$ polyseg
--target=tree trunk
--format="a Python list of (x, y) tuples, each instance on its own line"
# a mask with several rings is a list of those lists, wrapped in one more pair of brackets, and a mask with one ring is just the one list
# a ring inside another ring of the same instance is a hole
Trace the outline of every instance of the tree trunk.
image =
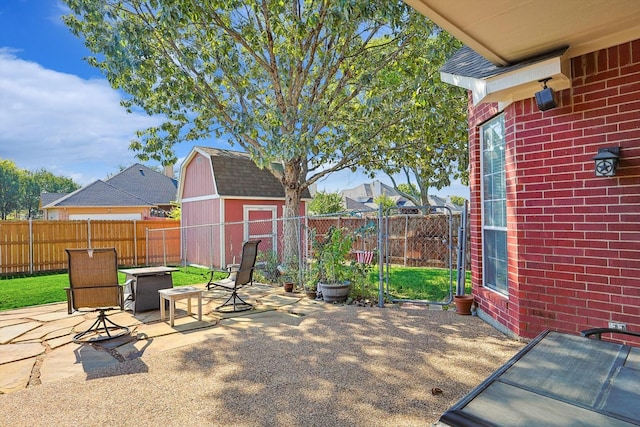
[(284, 173), (282, 181), (285, 192), (285, 204), (283, 230), (284, 255), (283, 262), (290, 264), (295, 264), (298, 268), (299, 272), (302, 259), (300, 250), (302, 242), (299, 210), (301, 201), (302, 189), (300, 182), (301, 169), (299, 162), (291, 161), (285, 164)]
[(422, 206), (425, 206), (425, 208), (422, 208), (422, 215), (426, 215), (430, 213), (430, 209), (429, 207), (430, 205), (428, 195), (428, 188), (423, 188), (421, 185), (420, 190), (420, 196), (422, 204)]

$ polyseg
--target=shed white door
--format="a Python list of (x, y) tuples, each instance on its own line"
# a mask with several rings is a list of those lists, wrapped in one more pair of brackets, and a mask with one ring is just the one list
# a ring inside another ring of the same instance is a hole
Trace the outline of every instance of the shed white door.
[(244, 240), (262, 240), (259, 247), (261, 251), (273, 250), (277, 252), (277, 228), (276, 224), (277, 212), (277, 206), (244, 206), (244, 221), (245, 225), (244, 236)]

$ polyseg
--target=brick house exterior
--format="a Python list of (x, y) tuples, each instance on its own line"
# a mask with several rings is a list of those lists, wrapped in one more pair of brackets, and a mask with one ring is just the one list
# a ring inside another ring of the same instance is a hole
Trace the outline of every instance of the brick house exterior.
[[(628, 3), (617, 11), (615, 4), (604, 4), (588, 18), (560, 13), (548, 14), (546, 5), (511, 2), (512, 10), (505, 7), (504, 15), (494, 15), (498, 2), (489, 2), (471, 12), (437, 0), (407, 1), (426, 15), (436, 9), (442, 13), (433, 15), (432, 19), (469, 45), (452, 57), (442, 70), (443, 80), (469, 89), (469, 129), (471, 224), (471, 265), (473, 292), (480, 316), (505, 332), (524, 338), (532, 338), (547, 329), (577, 334), (582, 330), (594, 327), (607, 327), (610, 321), (624, 323), (629, 330), (640, 331), (640, 45), (638, 20), (607, 19), (611, 16), (639, 16), (640, 6)], [(498, 243), (490, 244), (492, 197), (496, 192), (487, 165), (491, 164), (492, 137), (502, 132), (503, 165), (504, 199), (504, 223), (493, 228), (505, 230), (506, 264), (503, 287), (493, 285), (493, 265), (501, 265), (490, 257)], [(593, 156), (603, 147), (620, 147), (620, 159), (616, 175), (612, 177), (595, 177)], [(522, 19), (522, 28), (538, 18), (552, 21), (548, 25), (558, 30), (548, 35), (530, 32), (514, 35), (517, 40), (502, 38), (499, 31), (514, 27), (514, 20)], [(550, 77), (549, 85), (555, 90), (557, 108), (539, 111), (534, 95), (542, 86), (540, 80)], [(483, 10), (493, 8), (494, 16), (483, 28)], [(579, 2), (567, 1), (557, 7), (580, 7)], [(458, 23), (481, 22), (471, 30)], [(590, 30), (603, 31), (605, 35), (598, 40)], [(563, 21), (571, 31), (562, 32)], [(513, 60), (499, 64), (500, 57)], [(550, 52), (549, 46), (563, 46)]]
[[(533, 98), (518, 101), (499, 112), (496, 102), (469, 107), (469, 129), (470, 155), (472, 277), (476, 299), (482, 311), (517, 335), (530, 338), (547, 329), (576, 333), (590, 327), (606, 327), (609, 321), (623, 322), (631, 329), (640, 331), (640, 39), (571, 59), (572, 88), (559, 92), (559, 108), (543, 112), (539, 111)], [(497, 114), (504, 114), (506, 136), (507, 212), (509, 256), (508, 269), (509, 297), (482, 287), (482, 240), (480, 182), (480, 125)], [(611, 178), (595, 177), (593, 157), (602, 146), (620, 146), (621, 159), (617, 175)]]

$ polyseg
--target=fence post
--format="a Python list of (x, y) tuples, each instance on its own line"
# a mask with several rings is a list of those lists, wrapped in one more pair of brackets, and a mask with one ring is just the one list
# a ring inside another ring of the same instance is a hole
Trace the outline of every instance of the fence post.
[(134, 218), (133, 223), (133, 235), (134, 255), (134, 265), (138, 266), (137, 253), (137, 222)]
[(33, 225), (32, 218), (29, 218), (29, 270), (30, 274), (34, 274), (34, 265), (33, 254), (34, 246), (33, 229)]
[[(403, 263), (406, 268), (407, 264), (407, 260), (408, 256), (407, 257), (408, 241), (408, 231), (409, 219), (408, 215), (405, 215), (405, 226), (404, 247), (404, 256)], [(415, 250), (415, 241), (413, 244)]]
[(166, 241), (166, 230), (164, 229), (162, 230), (163, 244), (163, 264), (166, 268), (167, 263), (166, 252), (167, 252)]
[(379, 281), (379, 298), (378, 307), (384, 307), (384, 293), (383, 286), (384, 288), (383, 277), (383, 252), (382, 248), (383, 238), (382, 239), (383, 229), (382, 225), (383, 213), (382, 204), (380, 204), (378, 211), (378, 249)]
[(147, 227), (145, 227), (145, 244), (146, 248), (145, 255), (145, 265), (149, 265), (149, 228)]
[(87, 219), (87, 246), (88, 248), (92, 248), (91, 235), (91, 220), (89, 219)]

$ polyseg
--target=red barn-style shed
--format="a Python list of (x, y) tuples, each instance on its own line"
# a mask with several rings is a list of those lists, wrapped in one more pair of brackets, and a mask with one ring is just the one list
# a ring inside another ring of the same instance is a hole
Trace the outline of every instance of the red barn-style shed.
[[(259, 251), (264, 252), (269, 250), (280, 251), (278, 236), (282, 236), (282, 222), (285, 200), (284, 190), (281, 183), (267, 170), (258, 168), (247, 153), (201, 146), (195, 146), (181, 165), (178, 195), (181, 205), (181, 223), (183, 230), (183, 256), (189, 263), (218, 268), (234, 262), (239, 259), (243, 242), (252, 239), (261, 239)], [(307, 207), (307, 203), (310, 198), (309, 192), (305, 190), (298, 215), (305, 216)]]

